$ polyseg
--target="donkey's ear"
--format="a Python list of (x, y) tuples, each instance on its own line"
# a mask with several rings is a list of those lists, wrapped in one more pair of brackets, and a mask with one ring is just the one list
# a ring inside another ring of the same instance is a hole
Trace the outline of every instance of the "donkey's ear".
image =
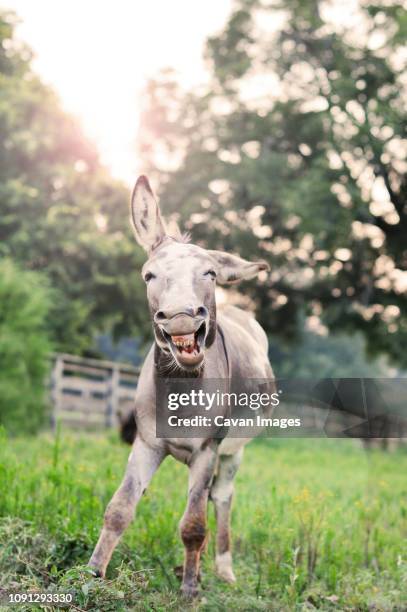
[(217, 278), (219, 283), (224, 284), (231, 284), (250, 279), (254, 277), (261, 271), (269, 271), (269, 265), (264, 261), (250, 262), (237, 256), (220, 251), (215, 251), (213, 250), (208, 252), (216, 263)]
[(158, 244), (162, 241), (166, 234), (164, 223), (161, 216), (159, 208), (147, 178), (143, 175), (138, 178), (133, 191), (131, 199), (131, 223), (138, 242), (148, 253)]

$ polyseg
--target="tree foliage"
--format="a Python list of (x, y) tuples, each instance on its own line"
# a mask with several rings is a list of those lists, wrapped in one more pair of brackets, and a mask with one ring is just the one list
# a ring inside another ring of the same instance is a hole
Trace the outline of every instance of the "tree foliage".
[(14, 37), (15, 18), (12, 14), (2, 13), (0, 20), (0, 257), (10, 257), (27, 269), (45, 272), (54, 290), (54, 297), (48, 321), (57, 349), (76, 353), (91, 352), (96, 336), (103, 332), (121, 335), (134, 333), (140, 335), (146, 328), (147, 311), (144, 300), (144, 288), (137, 272), (143, 257), (128, 228), (128, 189), (112, 178), (100, 162), (94, 146), (86, 139), (77, 121), (61, 110), (60, 103), (53, 91), (42, 83), (31, 67), (31, 52)]
[(46, 323), (51, 304), (50, 293), (44, 278), (36, 273), (23, 271), (9, 260), (5, 259), (0, 262), (0, 423), (8, 429), (16, 432), (36, 430), (43, 423), (46, 412), (45, 384), (50, 364), (50, 345)]
[(387, 353), (397, 363), (406, 367), (407, 315), (407, 265), (406, 101), (405, 55), (401, 49), (407, 33), (407, 18), (400, 2), (377, 3), (360, 1), (354, 14), (334, 13), (335, 3), (294, 0), (263, 2), (256, 0), (236, 0), (231, 17), (222, 32), (207, 41), (206, 58), (211, 75), (210, 86), (195, 92), (183, 92), (168, 73), (148, 85), (142, 135), (142, 148), (147, 168), (159, 176), (163, 206), (185, 221), (190, 218), (194, 236), (213, 247), (238, 252), (247, 257), (263, 257), (271, 263), (272, 273), (260, 286), (248, 285), (246, 290), (257, 306), (259, 317), (269, 334), (297, 339), (304, 319), (336, 331), (363, 331), (371, 353)]

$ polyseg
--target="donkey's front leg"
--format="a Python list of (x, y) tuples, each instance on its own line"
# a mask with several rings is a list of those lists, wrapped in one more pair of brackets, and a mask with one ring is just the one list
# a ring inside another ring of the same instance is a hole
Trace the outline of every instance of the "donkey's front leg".
[(165, 455), (163, 450), (149, 447), (139, 436), (135, 439), (123, 480), (107, 507), (104, 518), (104, 524), (100, 536), (89, 563), (90, 567), (94, 569), (98, 576), (103, 577), (113, 552), (122, 534), (133, 518), (136, 505)]
[(198, 594), (198, 577), (201, 552), (205, 544), (208, 497), (216, 462), (218, 444), (212, 441), (194, 454), (190, 463), (189, 487), (187, 508), (180, 523), (180, 532), (185, 548), (185, 555), (182, 585), (181, 589), (186, 596), (193, 597)]

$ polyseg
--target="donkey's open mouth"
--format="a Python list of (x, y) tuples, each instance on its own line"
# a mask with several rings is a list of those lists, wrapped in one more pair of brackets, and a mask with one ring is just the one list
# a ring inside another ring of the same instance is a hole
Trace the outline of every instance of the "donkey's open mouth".
[(179, 333), (171, 335), (163, 330), (163, 334), (169, 345), (171, 351), (174, 357), (179, 364), (184, 367), (194, 369), (202, 363), (204, 356), (203, 350), (206, 334), (206, 323), (203, 321), (199, 327), (195, 332), (184, 334)]

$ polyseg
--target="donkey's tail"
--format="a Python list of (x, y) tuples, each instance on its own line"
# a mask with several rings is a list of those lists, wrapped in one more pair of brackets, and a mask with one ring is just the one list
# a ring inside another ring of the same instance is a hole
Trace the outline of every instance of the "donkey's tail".
[(122, 441), (128, 444), (132, 445), (135, 439), (137, 431), (137, 427), (135, 419), (135, 415), (134, 410), (131, 410), (129, 414), (128, 414), (121, 420), (120, 427), (120, 434)]

